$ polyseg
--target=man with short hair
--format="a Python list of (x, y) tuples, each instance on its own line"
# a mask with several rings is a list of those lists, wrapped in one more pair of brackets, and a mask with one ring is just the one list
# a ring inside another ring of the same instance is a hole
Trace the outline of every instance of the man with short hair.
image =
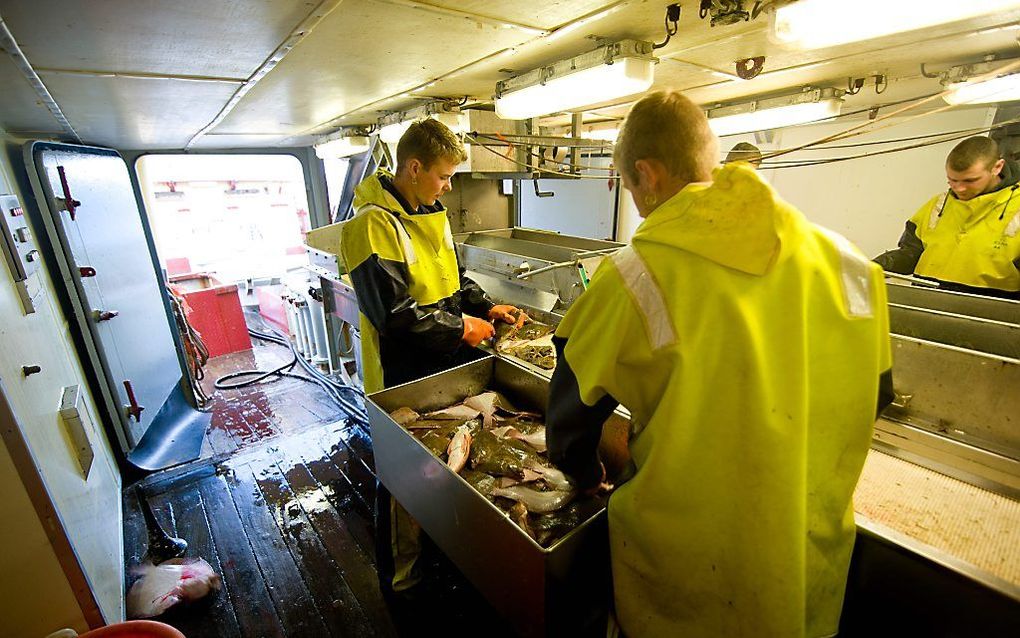
[[(450, 191), (456, 166), (467, 159), (463, 143), (443, 124), (430, 118), (413, 123), (398, 142), (396, 172), (392, 175), (382, 169), (359, 184), (355, 190), (355, 216), (344, 224), (341, 234), (341, 254), (359, 303), (363, 376), (367, 394), (418, 379), (467, 362), (478, 356), (472, 348), (495, 334), (491, 321), (524, 322), (527, 316), (515, 306), (494, 304), (477, 284), (467, 278), (460, 268), (446, 211), (437, 198)], [(384, 590), (403, 591), (416, 584), (419, 578), (414, 564), (420, 552), (418, 525), (379, 483), (376, 507), (376, 534), (379, 577)]]
[(628, 445), (636, 472), (609, 497), (608, 519), (616, 618), (628, 638), (671, 636), (697, 637), (826, 636), (837, 633), (855, 532), (852, 495), (868, 451), (876, 412), (892, 400), (890, 346), (885, 288), (881, 270), (842, 237), (812, 224), (743, 162), (718, 166), (718, 144), (701, 109), (677, 91), (650, 93), (636, 103), (625, 120), (614, 153), (615, 165), (643, 220), (629, 245), (601, 263), (587, 290), (573, 304), (556, 330), (557, 365), (551, 382), (547, 416), (547, 441), (550, 457), (582, 490), (596, 490), (605, 477), (597, 452), (603, 423), (619, 402), (629, 409), (634, 430)]
[(898, 248), (876, 257), (874, 261), (890, 272), (912, 274), (938, 282), (942, 288), (959, 292), (1020, 299), (1020, 194), (1020, 164), (1001, 158), (996, 142), (988, 137), (976, 136), (962, 141), (948, 154), (945, 171), (950, 189), (926, 202), (906, 223)]

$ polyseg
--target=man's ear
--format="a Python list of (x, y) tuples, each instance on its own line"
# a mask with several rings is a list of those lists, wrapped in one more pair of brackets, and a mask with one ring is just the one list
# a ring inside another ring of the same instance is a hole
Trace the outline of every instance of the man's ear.
[(1005, 163), (1005, 159), (1000, 159), (992, 166), (992, 173), (995, 175), (999, 175), (1002, 171), (1004, 167)]
[(637, 185), (642, 188), (649, 191), (654, 192), (660, 180), (659, 172), (656, 160), (640, 159), (634, 162), (635, 170), (638, 176)]
[(423, 164), (419, 159), (415, 158), (411, 158), (408, 162), (407, 166), (408, 174), (413, 178), (417, 178), (423, 169)]

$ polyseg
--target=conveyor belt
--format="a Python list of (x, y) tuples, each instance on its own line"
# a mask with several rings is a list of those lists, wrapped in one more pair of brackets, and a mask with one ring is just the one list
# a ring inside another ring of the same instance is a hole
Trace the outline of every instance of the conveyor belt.
[[(865, 519), (865, 524), (876, 524), (910, 540), (927, 546), (952, 562), (974, 567), (966, 571), (983, 580), (998, 581), (1020, 593), (1020, 502), (872, 449), (855, 492), (854, 502), (858, 520)], [(990, 575), (992, 579), (984, 578), (982, 574)]]

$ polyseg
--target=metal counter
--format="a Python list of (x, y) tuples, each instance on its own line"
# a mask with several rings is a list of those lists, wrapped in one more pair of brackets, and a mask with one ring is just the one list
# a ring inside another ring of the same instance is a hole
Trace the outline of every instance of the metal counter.
[[(502, 359), (489, 357), (436, 375), (370, 395), (367, 400), (377, 476), (451, 560), (522, 636), (553, 636), (576, 635), (583, 628), (604, 631), (605, 605), (609, 595), (609, 568), (607, 519), (603, 501), (591, 499), (591, 513), (578, 527), (547, 549), (540, 546), (501, 511), (387, 415), (401, 406), (424, 412), (448, 406), (489, 389), (498, 390), (519, 408), (545, 412), (549, 381)], [(625, 464), (629, 421), (615, 414), (604, 427), (602, 451), (609, 473)]]

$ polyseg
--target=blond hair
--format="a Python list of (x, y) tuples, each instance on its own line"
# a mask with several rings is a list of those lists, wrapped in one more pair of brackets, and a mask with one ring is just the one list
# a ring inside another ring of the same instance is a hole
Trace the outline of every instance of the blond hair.
[(423, 165), (426, 170), (437, 160), (444, 159), (458, 165), (468, 159), (463, 142), (444, 124), (434, 119), (423, 119), (414, 122), (401, 137), (397, 145), (396, 155), (398, 171), (412, 159), (418, 159)]
[(974, 136), (964, 140), (954, 147), (947, 157), (946, 164), (949, 169), (956, 171), (965, 171), (981, 161), (984, 168), (989, 168), (1000, 159), (998, 144), (990, 138), (983, 136)]
[(678, 90), (652, 92), (633, 105), (622, 127), (615, 147), (614, 160), (618, 169), (632, 181), (638, 181), (635, 161), (652, 159), (661, 162), (670, 174), (687, 182), (706, 181), (711, 178), (711, 172), (718, 160), (718, 140), (709, 128), (707, 119), (701, 109)]

